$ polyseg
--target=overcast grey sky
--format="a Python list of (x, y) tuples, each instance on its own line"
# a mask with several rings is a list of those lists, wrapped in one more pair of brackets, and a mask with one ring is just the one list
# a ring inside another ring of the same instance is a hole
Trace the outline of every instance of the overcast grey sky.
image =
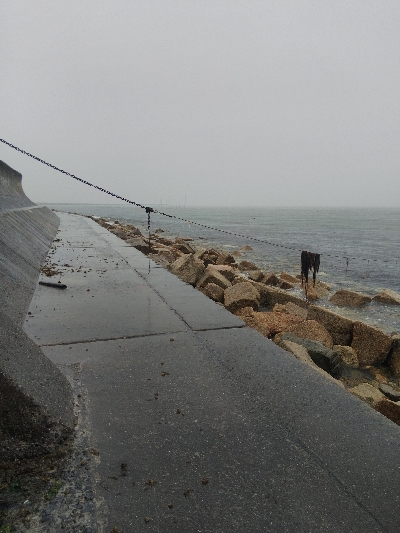
[[(0, 137), (76, 175), (142, 203), (179, 202), (191, 205), (219, 205), (399, 207), (400, 193), (400, 0), (158, 0), (59, 0), (2, 0), (0, 7)], [(23, 174), (24, 189), (34, 201), (106, 203), (113, 200), (0, 144), (0, 158)]]

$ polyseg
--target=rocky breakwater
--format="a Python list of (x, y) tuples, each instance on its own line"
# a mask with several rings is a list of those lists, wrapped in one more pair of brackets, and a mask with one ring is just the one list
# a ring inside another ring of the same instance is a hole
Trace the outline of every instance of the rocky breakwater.
[[(162, 229), (151, 235), (150, 241), (134, 226), (92, 217), (97, 222), (144, 253), (169, 270), (183, 281), (193, 286), (220, 305), (240, 317), (249, 325), (299, 359), (336, 379), (340, 384), (395, 422), (400, 424), (400, 334), (389, 335), (379, 329), (362, 322), (349, 319), (337, 312), (319, 305), (319, 301), (329, 301), (339, 308), (366, 306), (372, 301), (369, 296), (356, 292), (341, 290), (332, 295), (330, 285), (317, 280), (315, 284), (309, 283), (306, 298), (300, 275), (295, 275), (285, 272), (280, 273), (266, 272), (242, 257), (252, 248), (247, 246), (229, 253), (214, 249), (198, 248), (190, 238), (168, 238), (162, 235)], [(372, 298), (377, 302), (400, 306), (400, 295), (391, 290), (386, 290)]]

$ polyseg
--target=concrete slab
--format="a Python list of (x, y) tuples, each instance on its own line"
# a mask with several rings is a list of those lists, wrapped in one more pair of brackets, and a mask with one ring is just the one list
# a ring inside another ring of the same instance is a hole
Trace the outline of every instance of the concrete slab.
[(393, 492), (390, 498), (376, 496), (387, 494), (389, 486), (400, 487), (400, 428), (340, 387), (327, 380), (311, 367), (303, 364), (287, 352), (282, 352), (278, 347), (255, 332), (246, 328), (239, 330), (202, 332), (197, 335), (218, 360), (229, 369), (229, 378), (237, 383), (237, 390), (246, 394), (261, 408), (264, 404), (266, 424), (278, 424), (287, 429), (294, 440), (311, 454), (318, 463), (357, 501), (360, 506), (373, 515), (386, 531), (396, 531), (396, 520), (392, 514), (393, 506), (400, 505), (400, 495)]
[(91, 230), (82, 217), (72, 217), (72, 223), (66, 230), (61, 227), (51, 260), (57, 269), (61, 269), (61, 275), (54, 277), (53, 281), (60, 281), (68, 286), (66, 290), (59, 290), (39, 285), (32, 300), (24, 327), (27, 334), (39, 345), (59, 344), (147, 335), (185, 330), (186, 326), (178, 317), (127, 262), (97, 234)]
[[(29, 318), (25, 329), (42, 343), (44, 353), (68, 375), (74, 372), (87, 399), (88, 426), (77, 430), (91, 436), (91, 446), (100, 453), (92, 471), (102, 531), (120, 530), (126, 532), (261, 532), (398, 532), (397, 512), (400, 495), (400, 428), (324, 377), (279, 348), (189, 286), (158, 267), (146, 273), (147, 258), (126, 246), (112, 245), (115, 237), (105, 240), (85, 218), (62, 216), (60, 238), (53, 257), (63, 271), (61, 279), (69, 286), (65, 292), (39, 287), (32, 303), (33, 317)], [(88, 248), (80, 247), (78, 235)], [(61, 265), (69, 256), (70, 266)]]
[(157, 292), (178, 314), (192, 330), (197, 331), (213, 329), (245, 327), (245, 325), (243, 321), (234, 315), (226, 311), (224, 307), (214, 302), (189, 284), (184, 283), (178, 278), (163, 268), (150, 270), (136, 269), (147, 282), (151, 288)]
[[(131, 246), (125, 246), (126, 243), (97, 224), (89, 218), (88, 223), (94, 231), (106, 239), (112, 247), (118, 249), (118, 253), (144, 278), (150, 287), (168, 303), (192, 330), (201, 330), (240, 327), (244, 327), (245, 323), (205, 296), (190, 285), (184, 283), (168, 271), (158, 265), (154, 261), (150, 261), (150, 273), (149, 269), (149, 259), (143, 254)], [(193, 299), (197, 300), (193, 306)], [(125, 243), (122, 247), (120, 243)]]
[(80, 378), (86, 387), (90, 403), (92, 437), (99, 454), (97, 497), (108, 507), (103, 516), (105, 532), (115, 527), (123, 531), (179, 532), (186, 531), (282, 531), (371, 532), (380, 530), (376, 521), (320, 460), (284, 425), (277, 423), (263, 400), (250, 395), (243, 386), (242, 380), (232, 379), (230, 369), (216, 358), (194, 334), (188, 332), (175, 334), (172, 342), (169, 335), (94, 343), (86, 350), (87, 344), (45, 348), (45, 353), (55, 362), (81, 363)]

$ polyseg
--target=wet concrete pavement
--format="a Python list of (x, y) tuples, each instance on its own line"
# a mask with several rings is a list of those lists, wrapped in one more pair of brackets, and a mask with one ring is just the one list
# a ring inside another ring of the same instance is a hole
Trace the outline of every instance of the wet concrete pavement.
[(319, 532), (399, 532), (398, 516), (400, 495), (400, 428), (323, 376), (244, 325), (242, 321), (153, 263), (149, 274), (147, 258), (89, 219), (61, 213), (61, 227), (51, 257), (64, 273), (59, 279), (69, 287), (64, 291), (38, 285), (24, 329), (69, 378), (78, 378), (87, 416), (78, 429), (87, 434), (94, 451), (91, 470), (98, 508), (98, 531), (111, 532), (114, 527), (123, 532)]

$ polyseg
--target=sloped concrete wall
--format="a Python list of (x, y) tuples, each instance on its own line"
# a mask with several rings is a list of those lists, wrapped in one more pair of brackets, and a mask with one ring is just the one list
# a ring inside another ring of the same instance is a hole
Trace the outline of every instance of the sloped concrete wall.
[[(47, 207), (24, 210), (0, 211), (0, 296), (0, 309), (18, 324), (22, 324), (34, 291), (41, 267), (47, 254), (58, 228), (59, 218)], [(1, 204), (1, 185), (0, 187), (0, 206)]]
[(0, 161), (0, 211), (24, 207), (27, 207), (35, 205), (25, 194), (22, 188), (22, 175), (10, 167), (2, 161)]
[(73, 410), (72, 391), (70, 385), (57, 368), (27, 336), (21, 327), (38, 280), (40, 269), (59, 227), (59, 219), (50, 209), (37, 207), (23, 192), (21, 175), (0, 160), (0, 461), (10, 461), (17, 458), (50, 452), (70, 435), (73, 429)]

